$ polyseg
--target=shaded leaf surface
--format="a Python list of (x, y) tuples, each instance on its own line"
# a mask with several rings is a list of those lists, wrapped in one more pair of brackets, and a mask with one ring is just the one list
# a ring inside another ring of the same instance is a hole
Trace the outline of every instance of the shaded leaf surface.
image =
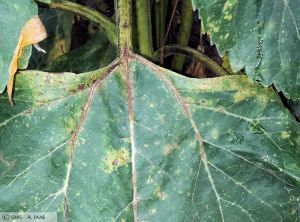
[(50, 63), (55, 59), (59, 57), (64, 54), (69, 52), (71, 43), (71, 34), (73, 22), (73, 15), (67, 12), (46, 8), (39, 8), (39, 15), (46, 29), (48, 36), (46, 39), (39, 44), (47, 53), (41, 53), (36, 50), (33, 51), (33, 55), (30, 60), (29, 69), (40, 70), (46, 71), (45, 70), (46, 65)]
[(280, 1), (258, 0), (249, 0), (245, 1), (231, 0), (218, 0), (214, 1), (206, 0), (193, 0), (194, 9), (199, 9), (200, 15), (204, 30), (210, 34), (213, 43), (215, 43), (220, 53), (223, 55), (228, 51), (230, 63), (235, 71), (245, 68), (247, 75), (253, 80), (259, 80), (262, 84), (266, 86), (274, 84), (277, 90), (282, 91), (287, 97), (299, 100), (300, 98), (300, 7), (299, 0), (284, 0)]
[(51, 62), (49, 66), (45, 69), (48, 71), (55, 72), (61, 72), (66, 71), (70, 72), (79, 73), (91, 71), (98, 69), (107, 65), (111, 62), (116, 58), (117, 51), (116, 47), (111, 44), (102, 30), (96, 32), (86, 44), (66, 54), (61, 56), (55, 60)]
[(0, 99), (0, 211), (59, 211), (59, 221), (65, 221), (64, 216), (70, 221), (94, 221), (98, 218), (102, 221), (134, 221), (133, 206), (137, 206), (138, 221), (240, 221), (241, 217), (245, 221), (295, 221), (300, 191), (299, 187), (300, 175), (300, 143), (299, 126), (279, 101), (275, 93), (271, 90), (249, 82), (244, 76), (229, 76), (220, 78), (197, 80), (184, 77), (163, 69), (133, 54), (127, 63), (122, 60), (115, 62), (107, 68), (93, 72), (77, 75), (71, 73), (57, 74), (30, 71), (17, 75), (15, 99), (16, 106), (10, 108), (4, 95)]

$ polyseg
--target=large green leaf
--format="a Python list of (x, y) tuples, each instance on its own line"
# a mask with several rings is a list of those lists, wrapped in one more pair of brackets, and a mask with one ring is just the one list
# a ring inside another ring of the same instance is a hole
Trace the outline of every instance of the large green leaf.
[(14, 100), (17, 105), (10, 107), (5, 96), (0, 97), (0, 211), (59, 211), (59, 221), (205, 221), (273, 221), (295, 221), (300, 192), (300, 144), (299, 125), (282, 105), (273, 90), (251, 83), (243, 76), (229, 76), (220, 78), (197, 80), (181, 76), (161, 68), (135, 55), (131, 55), (128, 59), (117, 60), (107, 68), (90, 73), (76, 75), (71, 73), (52, 74), (34, 71), (24, 72), (17, 76)]
[(277, 90), (282, 91), (287, 97), (300, 100), (300, 4), (299, 0), (283, 0), (279, 1), (261, 0), (247, 0), (243, 1), (233, 0), (192, 0), (195, 9), (199, 9), (200, 15), (204, 30), (210, 34), (212, 40), (216, 45), (221, 54), (228, 52), (231, 65), (236, 72), (244, 67), (247, 74), (252, 80), (257, 80), (266, 86), (274, 84)]
[[(26, 22), (35, 15), (37, 14), (37, 7), (33, 0), (0, 0), (0, 30), (2, 30), (0, 33), (0, 92), (3, 92), (6, 86), (8, 80), (9, 74), (9, 68), (11, 64), (13, 56), (15, 52), (19, 39), (22, 29)], [(28, 55), (26, 60), (28, 61)]]

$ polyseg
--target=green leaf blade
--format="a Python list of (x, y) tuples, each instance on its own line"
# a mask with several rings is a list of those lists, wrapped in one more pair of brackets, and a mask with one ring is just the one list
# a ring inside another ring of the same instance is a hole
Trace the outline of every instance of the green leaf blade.
[(222, 56), (228, 51), (230, 63), (234, 71), (238, 71), (245, 68), (246, 73), (252, 80), (261, 82), (265, 87), (274, 84), (277, 90), (283, 92), (286, 97), (299, 100), (300, 96), (299, 68), (300, 48), (300, 37), (299, 33), (300, 27), (300, 17), (298, 16), (300, 9), (298, 1), (279, 1), (271, 2), (262, 0), (256, 1), (247, 1), (242, 3), (238, 1), (221, 0), (213, 2), (193, 0), (194, 9), (199, 9), (201, 19), (205, 31), (211, 35), (212, 42), (215, 43)]
[[(257, 116), (263, 120), (264, 112), (268, 112), (268, 106), (273, 107), (274, 113), (278, 112), (278, 119), (284, 120), (292, 117), (286, 112), (282, 114), (282, 107), (274, 93), (269, 90), (254, 86), (243, 77), (226, 77), (214, 80), (186, 81), (184, 77), (176, 76), (172, 73), (168, 76), (173, 84), (169, 85), (168, 80), (161, 87), (155, 82), (156, 87), (151, 87), (153, 83), (148, 79), (153, 79), (153, 70), (142, 67), (135, 73), (139, 73), (139, 82), (145, 77), (144, 88), (147, 82), (154, 91), (140, 94), (147, 98), (151, 95), (156, 98), (155, 93), (167, 95), (164, 100), (169, 102), (171, 107), (159, 107), (162, 99), (155, 102), (155, 98), (147, 102), (143, 101), (137, 107), (141, 108), (143, 104), (149, 104), (154, 103), (153, 108), (160, 110), (158, 115), (154, 113), (146, 116), (148, 124), (139, 119), (137, 125), (148, 126), (148, 130), (138, 135), (145, 137), (151, 132), (159, 132), (157, 136), (149, 138), (142, 141), (154, 141), (148, 146), (152, 148), (146, 156), (151, 156), (150, 152), (158, 153), (154, 147), (159, 147), (168, 154), (169, 162), (165, 159), (160, 161), (157, 155), (151, 160), (159, 166), (168, 165), (162, 169), (173, 169), (166, 172), (173, 178), (178, 178), (178, 186), (159, 191), (170, 198), (165, 200), (165, 205), (158, 209), (166, 209), (171, 206), (181, 205), (169, 214), (175, 214), (177, 218), (183, 217), (177, 209), (182, 209), (194, 221), (222, 221), (222, 217), (227, 221), (238, 221), (238, 218), (245, 218), (249, 221), (257, 221), (271, 218), (275, 221), (281, 221), (281, 217), (294, 218), (291, 212), (285, 214), (277, 213), (276, 205), (269, 204), (277, 199), (291, 203), (284, 206), (286, 210), (291, 207), (296, 209), (296, 205), (291, 202), (289, 198), (296, 200), (298, 193), (297, 189), (290, 193), (287, 188), (286, 180), (280, 168), (284, 166), (292, 181), (299, 176), (299, 167), (293, 168), (284, 165), (282, 161), (296, 163), (288, 153), (298, 148), (292, 141), (288, 144), (280, 138), (280, 133), (270, 136), (268, 133), (273, 131), (271, 126), (266, 133), (262, 124), (251, 129), (254, 122), (253, 116)], [(197, 130), (202, 134), (207, 159), (208, 169), (205, 169), (205, 161), (201, 161), (195, 132), (192, 128), (192, 122), (196, 122)], [(177, 87), (177, 99), (181, 98), (190, 111), (192, 116), (189, 121), (182, 105), (178, 104), (172, 87)], [(241, 96), (245, 101), (240, 100), (235, 104), (231, 104), (234, 100), (234, 94), (246, 89), (254, 92)], [(278, 187), (278, 191), (256, 185), (254, 181), (259, 181), (263, 184), (276, 183), (274, 187)], [(187, 206), (177, 203), (174, 197), (178, 192), (186, 201)], [(293, 122), (294, 134), (299, 135), (299, 125)], [(154, 181), (154, 185), (161, 183), (165, 187), (164, 180), (169, 180), (167, 175), (159, 182)], [(260, 108), (253, 103), (267, 102), (268, 104)], [(250, 111), (245, 114), (245, 110), (250, 110), (246, 107), (257, 107), (258, 110)], [(148, 214), (149, 221), (155, 221), (159, 219)], [(168, 213), (162, 214), (158, 217), (168, 220)], [(282, 130), (290, 127), (290, 125), (280, 124)], [(229, 112), (241, 109), (241, 114)], [(277, 149), (289, 148), (285, 153)], [(203, 214), (204, 209), (209, 210), (208, 215)], [(182, 191), (182, 187), (189, 187), (186, 192)], [(166, 125), (166, 129), (158, 131), (161, 127)], [(279, 148), (277, 142), (277, 136), (281, 143)], [(254, 203), (256, 205), (255, 209), (249, 206)], [(149, 127), (159, 125), (158, 129)], [(166, 118), (165, 122), (161, 120), (162, 116)], [(166, 74), (162, 74), (158, 71), (157, 76)], [(158, 174), (152, 173), (151, 178)], [(273, 172), (269, 168), (278, 170)], [(267, 125), (273, 120), (269, 119)], [(188, 163), (188, 168), (183, 167)], [(147, 183), (140, 186), (146, 187)], [(135, 98), (141, 98), (138, 94)], [(205, 85), (206, 81), (211, 83)], [(218, 102), (215, 105), (212, 101)], [(163, 141), (158, 145), (154, 144)], [(172, 192), (172, 196), (167, 194)], [(184, 221), (184, 216), (180, 221)]]
[[(134, 199), (137, 205), (137, 216), (139, 220), (154, 221), (238, 221), (242, 218), (246, 221), (295, 221), (299, 194), (299, 171), (299, 125), (282, 105), (273, 91), (252, 83), (243, 76), (229, 76), (220, 78), (197, 80), (187, 78), (161, 68), (133, 54), (128, 67), (118, 61), (108, 68), (89, 73), (76, 75), (71, 73), (55, 74), (31, 71), (17, 75), (15, 99), (17, 103), (13, 108), (7, 108), (7, 103), (4, 99), (0, 101), (0, 133), (1, 163), (3, 167), (0, 173), (0, 211), (12, 211), (20, 209), (26, 211), (57, 211), (61, 222), (66, 217), (71, 221), (81, 221), (86, 218), (110, 221), (134, 220)], [(136, 173), (136, 180), (131, 176)]]

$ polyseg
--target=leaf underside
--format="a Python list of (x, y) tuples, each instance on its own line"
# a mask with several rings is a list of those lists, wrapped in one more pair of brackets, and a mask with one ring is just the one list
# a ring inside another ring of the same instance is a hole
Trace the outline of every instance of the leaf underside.
[(33, 71), (23, 72), (17, 76), (14, 99), (17, 104), (13, 107), (9, 106), (5, 97), (0, 97), (0, 211), (58, 211), (59, 221), (96, 221), (133, 221), (135, 207), (139, 221), (241, 221), (295, 221), (300, 191), (299, 187), (300, 175), (300, 143), (299, 126), (280, 102), (273, 90), (251, 83), (243, 76), (230, 76), (212, 79), (195, 80), (181, 76), (159, 67), (135, 55), (131, 55), (127, 63), (122, 60), (117, 60), (108, 67), (97, 71), (76, 75), (71, 73), (55, 74)]
[(300, 100), (300, 7), (299, 0), (282, 1), (254, 0), (241, 1), (235, 0), (193, 0), (193, 4), (194, 8), (199, 10), (202, 24), (204, 31), (210, 34), (212, 42), (215, 43), (220, 53), (223, 55), (228, 51), (230, 63), (235, 72), (244, 68), (247, 75), (253, 80), (257, 80), (266, 86), (273, 84), (278, 91), (282, 91), (286, 97)]

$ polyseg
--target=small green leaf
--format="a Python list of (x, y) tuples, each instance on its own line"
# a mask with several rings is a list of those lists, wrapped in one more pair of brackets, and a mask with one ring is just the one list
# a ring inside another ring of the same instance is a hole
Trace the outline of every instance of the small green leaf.
[(253, 80), (258, 80), (265, 86), (274, 85), (278, 91), (282, 91), (286, 97), (300, 100), (300, 5), (298, 0), (284, 0), (280, 1), (260, 0), (251, 0), (243, 2), (236, 0), (192, 0), (194, 8), (199, 10), (199, 12), (204, 31), (210, 34), (212, 42), (216, 44), (218, 50), (223, 56), (228, 50), (230, 63), (234, 71), (238, 71), (244, 68), (247, 75)]

